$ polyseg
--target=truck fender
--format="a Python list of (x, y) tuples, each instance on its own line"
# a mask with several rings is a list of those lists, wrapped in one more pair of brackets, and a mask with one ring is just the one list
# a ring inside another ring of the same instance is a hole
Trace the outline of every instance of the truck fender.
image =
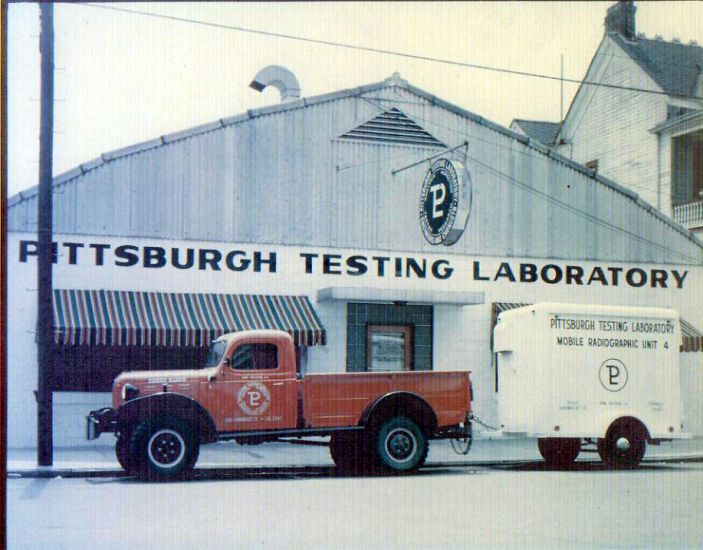
[(117, 432), (127, 432), (137, 423), (144, 419), (156, 416), (175, 416), (192, 423), (194, 428), (199, 435), (202, 443), (214, 442), (217, 437), (217, 433), (214, 421), (208, 412), (197, 402), (189, 397), (180, 394), (169, 392), (162, 392), (132, 399), (123, 403), (117, 410)]
[(423, 399), (417, 395), (409, 392), (399, 391), (381, 395), (368, 406), (362, 415), (359, 424), (366, 427), (372, 425), (376, 420), (381, 418), (385, 419), (397, 416), (405, 416), (414, 420), (430, 438), (435, 431), (438, 423), (436, 414), (430, 405)]

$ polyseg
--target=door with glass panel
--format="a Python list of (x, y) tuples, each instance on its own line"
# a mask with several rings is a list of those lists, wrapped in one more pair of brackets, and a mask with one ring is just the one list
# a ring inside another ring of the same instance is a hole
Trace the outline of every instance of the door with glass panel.
[(382, 372), (412, 370), (413, 366), (412, 326), (406, 325), (377, 325), (369, 324), (367, 328), (367, 370), (371, 372)]

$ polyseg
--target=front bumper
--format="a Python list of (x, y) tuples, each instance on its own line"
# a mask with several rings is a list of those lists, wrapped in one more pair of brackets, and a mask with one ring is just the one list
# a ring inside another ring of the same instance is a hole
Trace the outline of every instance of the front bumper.
[(98, 438), (102, 433), (109, 432), (113, 433), (116, 431), (117, 419), (117, 410), (108, 407), (93, 411), (86, 417), (86, 439), (90, 441)]

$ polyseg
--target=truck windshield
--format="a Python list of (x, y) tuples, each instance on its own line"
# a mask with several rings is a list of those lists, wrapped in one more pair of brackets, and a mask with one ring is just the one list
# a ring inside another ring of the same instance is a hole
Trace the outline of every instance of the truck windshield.
[(212, 367), (217, 366), (220, 362), (225, 351), (226, 347), (226, 341), (215, 341), (211, 346), (209, 351), (207, 360), (204, 367)]

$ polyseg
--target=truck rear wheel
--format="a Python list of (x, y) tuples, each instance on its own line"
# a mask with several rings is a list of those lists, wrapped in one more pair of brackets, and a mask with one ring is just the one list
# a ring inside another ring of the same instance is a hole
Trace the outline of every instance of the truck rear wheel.
[(646, 448), (646, 433), (644, 427), (636, 420), (621, 420), (612, 425), (608, 430), (604, 439), (599, 439), (597, 447), (599, 455), (604, 463), (611, 468), (628, 469), (637, 467), (643, 459)]
[(199, 439), (189, 424), (180, 418), (170, 417), (156, 417), (144, 421), (137, 425), (129, 438), (129, 465), (140, 477), (152, 480), (162, 480), (183, 477), (191, 472), (197, 460), (199, 452)]
[(428, 453), (427, 437), (417, 424), (408, 418), (399, 416), (391, 418), (382, 423), (375, 433), (375, 452), (380, 465), (385, 469), (395, 472), (410, 472), (416, 470), (424, 464)]
[(538, 448), (541, 455), (549, 468), (565, 468), (572, 465), (580, 452), (581, 442), (579, 438), (540, 438), (538, 441)]

